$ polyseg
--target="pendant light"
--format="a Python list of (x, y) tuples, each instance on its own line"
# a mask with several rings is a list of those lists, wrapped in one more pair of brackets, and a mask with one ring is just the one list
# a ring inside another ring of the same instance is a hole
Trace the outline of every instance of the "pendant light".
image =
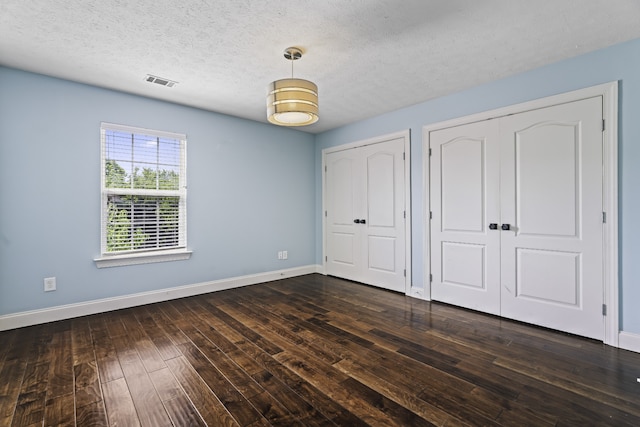
[(283, 79), (272, 82), (268, 85), (267, 106), (267, 115), (270, 123), (282, 126), (303, 126), (312, 124), (318, 121), (318, 90), (316, 85), (312, 82), (306, 80), (293, 78), (293, 61), (300, 59), (302, 55), (301, 49), (294, 47), (288, 47), (284, 53), (284, 57), (291, 61), (292, 72), (291, 78)]

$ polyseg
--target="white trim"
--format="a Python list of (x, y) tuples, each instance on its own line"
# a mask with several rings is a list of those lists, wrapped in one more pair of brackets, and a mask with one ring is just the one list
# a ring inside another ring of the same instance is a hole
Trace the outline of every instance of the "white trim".
[(426, 300), (428, 296), (428, 295), (425, 294), (425, 292), (424, 288), (412, 286), (407, 294), (407, 296), (413, 297), (414, 298)]
[(49, 308), (16, 313), (0, 316), (0, 331), (67, 319), (115, 310), (202, 294), (266, 282), (284, 278), (300, 276), (317, 272), (319, 266), (315, 265), (305, 266), (230, 278), (146, 292), (53, 307)]
[(405, 267), (406, 271), (405, 284), (405, 295), (411, 295), (412, 279), (412, 257), (411, 202), (411, 130), (405, 130), (371, 138), (328, 148), (322, 150), (322, 162), (321, 166), (322, 182), (322, 221), (323, 229), (322, 234), (323, 238), (322, 265), (322, 274), (326, 274), (326, 218), (325, 214), (326, 210), (326, 197), (325, 176), (326, 158), (327, 154), (384, 142), (395, 139), (403, 138), (404, 142), (405, 164), (405, 192), (404, 196), (406, 216), (405, 223)]
[(141, 134), (151, 136), (157, 136), (163, 138), (181, 140), (186, 140), (186, 134), (182, 133), (177, 133), (166, 131), (162, 131), (146, 128), (138, 127), (127, 125), (117, 124), (106, 122), (101, 122), (101, 128), (107, 128), (111, 130), (121, 131), (128, 133)]
[(391, 140), (400, 138), (404, 138), (405, 141), (410, 140), (410, 129), (404, 130), (360, 140), (353, 142), (335, 146), (326, 148), (322, 150), (323, 158), (325, 154), (327, 154), (365, 146), (380, 143)]
[[(125, 195), (138, 196), (161, 197), (178, 197), (178, 243), (167, 249), (167, 251), (178, 250), (184, 252), (183, 248), (187, 247), (187, 167), (186, 160), (187, 140), (185, 134), (154, 130), (124, 125), (101, 122), (100, 133), (100, 141), (101, 197), (101, 213), (100, 232), (101, 252), (102, 256), (99, 260), (107, 259), (122, 252), (109, 252), (107, 248), (108, 196), (113, 195)], [(180, 160), (178, 189), (172, 190), (125, 188), (120, 189), (112, 188), (106, 188), (106, 150), (107, 142), (106, 135), (108, 131), (117, 131), (129, 134), (150, 136), (156, 138), (171, 139), (179, 142), (179, 150)], [(111, 263), (111, 265), (102, 265), (109, 267), (121, 265), (139, 264), (149, 262), (159, 262), (155, 256), (159, 248), (148, 249), (150, 261), (133, 262), (122, 264)], [(97, 262), (98, 269), (103, 267)], [(183, 256), (181, 259), (189, 259)], [(170, 261), (177, 259), (166, 259)]]
[(603, 134), (603, 208), (606, 213), (607, 221), (604, 227), (603, 245), (604, 265), (604, 302), (607, 307), (607, 315), (605, 321), (604, 343), (615, 347), (619, 347), (619, 298), (618, 217), (618, 81), (599, 86), (603, 97), (603, 115), (606, 125)]
[(408, 296), (413, 285), (412, 276), (412, 218), (411, 214), (412, 210), (411, 183), (411, 131), (410, 129), (404, 132), (405, 174), (405, 267), (406, 271), (405, 284), (405, 294)]
[(423, 126), (422, 137), (422, 149), (423, 171), (422, 181), (423, 195), (423, 262), (423, 269), (424, 273), (423, 282), (423, 293), (422, 297), (427, 301), (431, 301), (431, 256), (430, 252), (431, 230), (430, 205), (430, 155), (429, 151), (430, 147), (429, 139), (430, 131), (433, 130), (430, 126)]
[[(573, 91), (508, 106), (496, 109), (456, 118), (445, 121), (423, 126), (423, 136), (426, 129), (429, 132), (457, 126), (506, 116), (556, 105), (573, 102), (584, 99), (600, 96), (612, 96), (611, 91), (614, 89), (617, 101), (617, 95), (618, 81), (611, 82)], [(609, 105), (610, 109), (609, 113), (617, 112), (617, 102), (616, 105)], [(605, 116), (608, 111), (604, 111)], [(423, 146), (425, 142), (423, 139)]]
[(190, 258), (192, 254), (192, 251), (186, 250), (167, 250), (165, 251), (145, 252), (103, 256), (99, 258), (94, 259), (97, 268), (103, 268), (134, 265), (164, 262), (186, 260)]
[(430, 173), (429, 144), (430, 132), (469, 123), (482, 121), (584, 99), (599, 96), (603, 97), (603, 115), (606, 125), (603, 135), (603, 205), (607, 218), (604, 230), (603, 252), (604, 256), (604, 291), (603, 300), (607, 307), (607, 315), (604, 322), (604, 343), (613, 346), (619, 346), (619, 315), (618, 234), (618, 82), (614, 81), (595, 86), (492, 110), (429, 125), (423, 126), (422, 140), (423, 162), (423, 187), (424, 191), (423, 212), (426, 226), (423, 240), (425, 299), (430, 299), (431, 287), (429, 278), (431, 273), (429, 244), (430, 240), (429, 205), (430, 196), (429, 177)]
[(322, 226), (322, 257), (321, 262), (322, 270), (322, 274), (326, 275), (327, 256), (326, 243), (326, 217), (327, 219), (326, 195), (326, 153), (327, 148), (322, 150), (321, 167), (321, 175), (322, 197), (322, 206), (321, 210)]
[(623, 331), (619, 333), (619, 338), (618, 342), (620, 348), (635, 352), (640, 353), (640, 334), (636, 334)]

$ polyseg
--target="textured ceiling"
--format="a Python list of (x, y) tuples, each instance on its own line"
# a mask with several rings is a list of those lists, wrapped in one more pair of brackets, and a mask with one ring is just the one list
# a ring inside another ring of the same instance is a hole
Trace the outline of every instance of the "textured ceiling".
[[(291, 65), (281, 54), (287, 46), (299, 46), (306, 52), (302, 59), (295, 62), (294, 75), (317, 83), (320, 95), (320, 122), (300, 130), (317, 133), (607, 46), (640, 37), (640, 0), (306, 0), (284, 1), (262, 0), (96, 0), (0, 0), (0, 61), (2, 65), (188, 105), (266, 123), (266, 85), (274, 80), (291, 76)], [(170, 89), (143, 81), (148, 73), (180, 82)]]

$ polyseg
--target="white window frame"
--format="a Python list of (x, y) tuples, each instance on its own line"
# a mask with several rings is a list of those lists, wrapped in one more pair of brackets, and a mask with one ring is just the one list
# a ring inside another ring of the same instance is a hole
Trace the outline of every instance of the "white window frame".
[[(186, 135), (182, 134), (102, 122), (100, 128), (101, 195), (101, 219), (100, 224), (101, 246), (101, 256), (93, 260), (98, 268), (183, 260), (190, 258), (192, 252), (187, 249), (187, 240), (186, 207), (187, 203), (186, 166)], [(105, 178), (106, 154), (105, 148), (107, 131), (116, 131), (176, 140), (180, 141), (180, 167), (179, 186), (178, 190), (156, 190), (126, 189), (126, 190), (106, 188)], [(160, 196), (176, 196), (180, 197), (179, 210), (179, 240), (178, 245), (167, 249), (157, 248), (150, 248), (146, 250), (140, 250), (107, 252), (107, 245), (108, 196), (121, 193), (155, 197)]]

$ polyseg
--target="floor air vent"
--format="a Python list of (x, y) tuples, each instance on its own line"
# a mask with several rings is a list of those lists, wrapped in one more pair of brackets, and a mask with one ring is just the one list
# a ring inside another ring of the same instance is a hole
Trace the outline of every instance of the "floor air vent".
[(157, 84), (168, 87), (172, 87), (178, 83), (178, 82), (174, 81), (164, 78), (148, 74), (145, 79), (148, 82)]

